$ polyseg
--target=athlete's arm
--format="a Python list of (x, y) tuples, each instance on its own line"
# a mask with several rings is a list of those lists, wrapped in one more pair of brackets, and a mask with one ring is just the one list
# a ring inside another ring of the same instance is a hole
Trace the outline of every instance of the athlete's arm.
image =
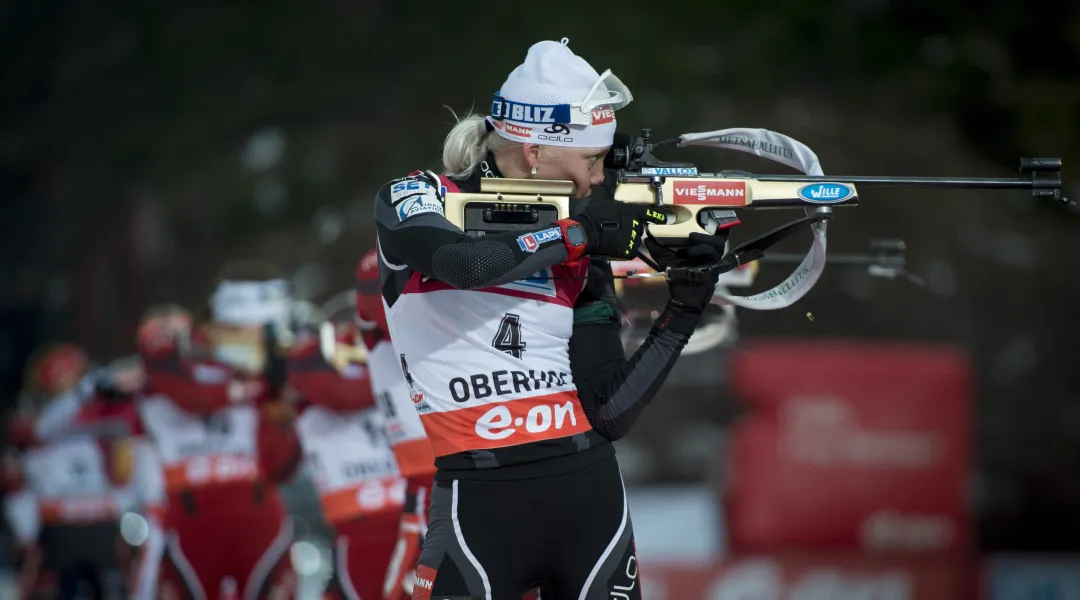
[(682, 310), (669, 303), (655, 323), (648, 337), (630, 358), (626, 358), (620, 334), (621, 316), (617, 309), (610, 263), (594, 260), (590, 264), (586, 285), (575, 306), (574, 327), (569, 346), (572, 373), (584, 411), (594, 430), (613, 441), (625, 436), (662, 385), (689, 339), (700, 318), (700, 314)]
[[(311, 332), (305, 331), (300, 333), (289, 354), (287, 382), (301, 397), (304, 402), (325, 407), (338, 412), (343, 412), (371, 407), (375, 404), (368, 369), (364, 364), (349, 362), (341, 372), (323, 356), (318, 337)], [(351, 345), (356, 341), (345, 333), (338, 330), (335, 334), (335, 342)]]
[(280, 485), (294, 476), (298, 470), (303, 459), (303, 452), (298, 433), (293, 422), (269, 418), (263, 413), (258, 421), (257, 436), (257, 447), (260, 470), (269, 482), (275, 485)]
[[(503, 232), (475, 238), (469, 236), (445, 218), (442, 195), (429, 176), (419, 175), (388, 183), (379, 190), (375, 203), (375, 214), (379, 243), (384, 259), (390, 267), (402, 265), (459, 289), (480, 289), (522, 279), (546, 267), (560, 263), (571, 257), (558, 224), (532, 230)], [(526, 238), (529, 233), (548, 232), (542, 236)]]
[(155, 349), (152, 353), (144, 350), (141, 354), (147, 379), (146, 389), (148, 393), (159, 393), (169, 397), (178, 404), (194, 412), (208, 412), (245, 398), (247, 391), (241, 383), (233, 378), (232, 373), (221, 367), (216, 365), (211, 369), (200, 369), (199, 365), (185, 358), (176, 346)]
[(65, 433), (71, 426), (79, 413), (94, 394), (94, 388), (93, 379), (97, 373), (91, 373), (81, 379), (77, 386), (50, 401), (36, 420), (33, 426), (34, 438), (38, 440), (47, 440), (51, 437)]

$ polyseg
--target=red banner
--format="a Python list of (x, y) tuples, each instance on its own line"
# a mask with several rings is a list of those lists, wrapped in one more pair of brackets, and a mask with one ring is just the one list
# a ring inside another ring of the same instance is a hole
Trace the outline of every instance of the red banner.
[(969, 465), (971, 373), (966, 355), (954, 349), (928, 345), (850, 342), (782, 341), (749, 344), (734, 352), (731, 366), (733, 391), (750, 412), (733, 428), (726, 506), (730, 548), (736, 552), (766, 552), (803, 549), (939, 552), (966, 551), (970, 546), (967, 482)]
[(643, 597), (647, 600), (956, 600), (973, 597), (974, 581), (972, 570), (962, 563), (950, 563), (935, 559), (902, 560), (852, 555), (803, 556), (765, 556), (745, 557), (707, 565), (676, 565), (642, 564), (640, 569)]

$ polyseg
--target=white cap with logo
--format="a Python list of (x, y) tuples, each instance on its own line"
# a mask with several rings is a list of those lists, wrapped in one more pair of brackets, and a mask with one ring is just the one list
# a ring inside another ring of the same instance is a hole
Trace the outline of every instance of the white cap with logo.
[(616, 126), (615, 111), (629, 104), (633, 98), (626, 86), (609, 70), (601, 74), (568, 48), (568, 39), (564, 38), (560, 42), (542, 41), (530, 47), (524, 62), (512, 71), (493, 100), (489, 124), (499, 136), (513, 141), (580, 148), (606, 147), (612, 144)]

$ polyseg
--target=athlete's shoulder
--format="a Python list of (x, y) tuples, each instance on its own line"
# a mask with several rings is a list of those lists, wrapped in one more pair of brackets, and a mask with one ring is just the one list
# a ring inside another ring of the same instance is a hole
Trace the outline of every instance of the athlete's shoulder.
[(448, 180), (430, 171), (414, 171), (408, 175), (385, 183), (378, 192), (377, 201), (393, 208), (399, 221), (421, 214), (435, 213), (441, 216), (445, 213), (443, 199), (448, 190)]

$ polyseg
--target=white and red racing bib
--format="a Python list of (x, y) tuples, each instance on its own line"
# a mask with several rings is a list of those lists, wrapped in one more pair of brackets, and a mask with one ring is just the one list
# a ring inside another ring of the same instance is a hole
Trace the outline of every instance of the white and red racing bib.
[(376, 407), (345, 413), (338, 413), (319, 406), (309, 406), (297, 419), (297, 429), (306, 459), (314, 475), (315, 484), (321, 500), (324, 516), (329, 523), (339, 523), (388, 511), (400, 510), (404, 503), (406, 484), (398, 470), (385, 429), (385, 421), (380, 409)]
[(30, 449), (23, 457), (23, 465), (27, 486), (36, 499), (41, 521), (44, 524), (102, 521), (116, 518), (135, 503), (136, 495), (130, 486), (118, 486), (113, 483), (108, 473), (110, 459), (93, 437), (85, 434), (76, 437), (56, 439), (42, 446)]
[(393, 307), (386, 307), (393, 341), (414, 405), (437, 457), (470, 450), (499, 448), (571, 436), (592, 429), (582, 410), (570, 369), (568, 344), (573, 328), (573, 307), (584, 284), (588, 263), (587, 259), (568, 265), (558, 265), (518, 281), (482, 290), (463, 291), (415, 272)]
[(251, 482), (260, 478), (257, 452), (258, 412), (256, 407), (244, 404), (219, 409), (208, 415), (197, 415), (183, 410), (165, 396), (157, 395), (145, 399), (139, 406), (145, 428), (155, 442), (164, 475), (165, 489), (169, 492), (240, 481)]
[(404, 477), (434, 473), (434, 456), (422, 422), (414, 407), (408, 386), (402, 371), (400, 358), (390, 340), (381, 340), (368, 352), (368, 366), (375, 398), (386, 418), (386, 430), (399, 470)]

